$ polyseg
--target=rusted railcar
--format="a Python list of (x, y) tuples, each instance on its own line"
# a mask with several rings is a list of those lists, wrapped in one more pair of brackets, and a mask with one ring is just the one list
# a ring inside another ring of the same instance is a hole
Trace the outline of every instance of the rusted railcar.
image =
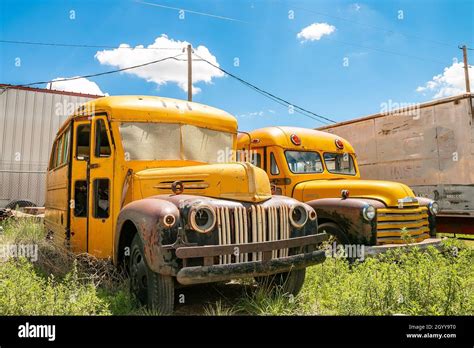
[(403, 182), (412, 188), (416, 195), (435, 199), (440, 205), (440, 212), (437, 218), (437, 232), (462, 233), (474, 233), (474, 133), (472, 99), (474, 94), (463, 94), (420, 104), (414, 104), (402, 108), (319, 128), (318, 129), (338, 135), (348, 140), (354, 147), (357, 153), (361, 175), (368, 179), (379, 179)]

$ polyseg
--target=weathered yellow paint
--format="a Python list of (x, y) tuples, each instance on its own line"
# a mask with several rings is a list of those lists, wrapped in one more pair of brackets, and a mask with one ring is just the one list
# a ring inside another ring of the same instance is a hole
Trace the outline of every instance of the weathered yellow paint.
[(308, 201), (313, 199), (322, 198), (340, 197), (341, 190), (349, 190), (350, 197), (367, 198), (372, 198), (383, 202), (388, 206), (398, 206), (398, 200), (407, 197), (414, 197), (413, 191), (407, 186), (400, 183), (375, 180), (347, 179), (345, 180), (315, 180), (308, 182), (303, 182), (295, 186), (294, 191), (301, 196), (303, 201)]
[[(82, 114), (87, 115), (94, 113), (106, 112), (110, 121), (117, 120), (135, 122), (151, 122), (174, 123), (188, 124), (220, 131), (236, 133), (237, 127), (237, 120), (230, 114), (222, 110), (202, 104), (169, 98), (149, 96), (112, 96), (92, 100), (86, 103), (82, 107)], [(79, 115), (72, 115), (65, 123), (62, 128), (66, 126), (71, 119), (75, 119)]]
[(216, 198), (235, 199), (241, 201), (256, 202), (260, 202), (271, 198), (271, 190), (267, 175), (263, 170), (248, 163), (230, 163), (226, 164), (200, 165), (178, 168), (158, 168), (148, 169), (135, 173), (135, 185), (140, 186), (141, 198), (158, 194), (171, 193), (171, 181), (180, 180), (184, 185), (185, 191), (190, 194), (198, 194)]

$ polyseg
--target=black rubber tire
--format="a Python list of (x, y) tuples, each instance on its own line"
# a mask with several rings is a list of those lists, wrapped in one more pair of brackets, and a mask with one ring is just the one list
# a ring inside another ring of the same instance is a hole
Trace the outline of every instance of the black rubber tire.
[(349, 244), (349, 241), (343, 229), (335, 223), (329, 222), (325, 222), (327, 223), (320, 224), (318, 227), (318, 233), (322, 233), (324, 232), (334, 237), (336, 241), (337, 244)]
[(303, 269), (293, 270), (289, 272), (281, 273), (273, 275), (261, 277), (255, 277), (256, 282), (261, 286), (268, 289), (272, 291), (280, 289), (284, 293), (290, 294), (294, 296), (298, 295), (304, 283), (305, 279), (306, 270), (304, 267)]
[(5, 208), (8, 209), (16, 210), (18, 208), (30, 207), (34, 207), (38, 206), (34, 203), (28, 200), (20, 199), (16, 200), (13, 200), (6, 205)]
[(174, 280), (171, 276), (167, 276), (156, 273), (150, 269), (146, 261), (143, 244), (138, 232), (134, 237), (131, 244), (130, 259), (129, 263), (130, 285), (131, 293), (135, 295), (142, 305), (146, 305), (151, 309), (156, 311), (160, 314), (165, 315), (172, 314), (174, 307)]

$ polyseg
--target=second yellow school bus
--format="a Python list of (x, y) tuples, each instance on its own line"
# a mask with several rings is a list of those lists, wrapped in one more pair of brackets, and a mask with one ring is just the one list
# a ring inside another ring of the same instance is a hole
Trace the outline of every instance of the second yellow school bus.
[[(420, 246), (438, 245), (440, 240), (435, 238), (436, 232), (436, 222), (435, 217), (438, 211), (438, 205), (435, 201), (421, 197), (416, 197), (409, 187), (401, 183), (390, 181), (361, 179), (354, 148), (347, 140), (332, 134), (315, 130), (295, 127), (267, 127), (240, 134), (238, 148), (246, 153), (253, 152), (253, 163), (267, 172), (276, 194), (284, 195), (295, 198), (312, 206), (318, 214), (319, 230), (331, 234), (341, 243), (355, 243), (370, 246), (416, 243)], [(389, 249), (385, 248), (371, 248), (375, 252)]]

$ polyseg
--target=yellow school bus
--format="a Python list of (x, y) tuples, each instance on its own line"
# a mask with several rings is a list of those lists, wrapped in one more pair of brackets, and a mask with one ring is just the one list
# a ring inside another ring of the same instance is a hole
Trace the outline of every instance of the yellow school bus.
[(251, 153), (253, 163), (267, 172), (275, 193), (295, 198), (312, 206), (318, 214), (319, 230), (332, 235), (340, 244), (353, 243), (376, 246), (368, 250), (375, 253), (384, 251), (395, 244), (417, 243), (418, 246), (439, 245), (440, 240), (435, 238), (436, 231), (435, 218), (438, 211), (438, 204), (432, 200), (416, 196), (409, 187), (401, 183), (376, 180), (364, 180), (360, 178), (356, 154), (350, 143), (344, 139), (332, 134), (315, 130), (293, 127), (267, 127), (239, 135), (238, 146), (244, 155)]
[(234, 151), (237, 139), (237, 121), (231, 114), (206, 105), (172, 99), (146, 96), (116, 96), (100, 98), (86, 103), (62, 125), (53, 144), (47, 177), (45, 226), (55, 242), (64, 244), (78, 254), (85, 252), (100, 258), (111, 258), (117, 266), (125, 266), (129, 271), (132, 291), (140, 301), (166, 314), (173, 310), (175, 286), (221, 281), (252, 276), (259, 282), (285, 286), (288, 292), (297, 294), (304, 282), (305, 267), (324, 261), (324, 252), (315, 249), (325, 236), (317, 233), (317, 217), (313, 208), (289, 197), (272, 197), (270, 183), (265, 172), (249, 163), (236, 162)]

